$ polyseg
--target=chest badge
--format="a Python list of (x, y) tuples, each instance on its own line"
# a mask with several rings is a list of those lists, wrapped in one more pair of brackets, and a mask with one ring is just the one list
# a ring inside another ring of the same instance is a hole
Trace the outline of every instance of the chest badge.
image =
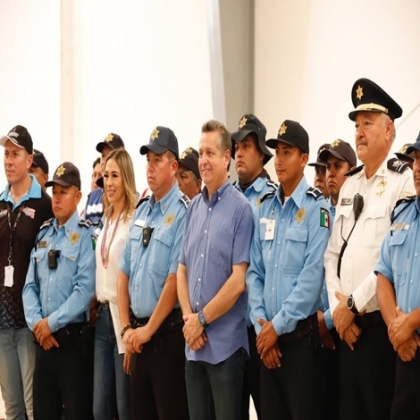
[(306, 213), (306, 211), (303, 207), (296, 212), (295, 219), (298, 223), (299, 224), (305, 219)]
[(165, 217), (164, 224), (168, 226), (172, 225), (172, 222), (173, 224), (175, 218), (174, 214), (169, 214)]
[(376, 193), (379, 197), (385, 192), (386, 181), (383, 179), (382, 181), (377, 184)]
[(71, 233), (71, 234), (69, 239), (71, 244), (74, 244), (78, 242), (80, 238), (80, 234), (76, 232), (75, 232)]

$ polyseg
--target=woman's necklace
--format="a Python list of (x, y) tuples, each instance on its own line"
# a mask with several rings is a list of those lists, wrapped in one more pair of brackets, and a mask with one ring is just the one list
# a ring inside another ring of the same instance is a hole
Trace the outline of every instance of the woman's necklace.
[(111, 217), (107, 218), (106, 225), (105, 223), (104, 233), (101, 245), (101, 258), (104, 269), (108, 267), (109, 257), (109, 252), (116, 233), (118, 226), (122, 213), (121, 211), (116, 221), (114, 230), (113, 230), (111, 238), (108, 247), (106, 247), (106, 240), (110, 223)]

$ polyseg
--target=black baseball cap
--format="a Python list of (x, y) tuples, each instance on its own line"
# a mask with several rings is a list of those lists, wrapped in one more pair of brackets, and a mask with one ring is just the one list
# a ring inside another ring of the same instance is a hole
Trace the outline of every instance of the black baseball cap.
[[(232, 133), (231, 136), (233, 142), (240, 142), (244, 140), (249, 134), (255, 134), (257, 139), (257, 143), (259, 148), (264, 155), (263, 161), (264, 165), (270, 160), (273, 155), (268, 149), (266, 145), (266, 128), (262, 122), (253, 114), (245, 114), (240, 120), (238, 126), (238, 130)], [(232, 158), (235, 159), (235, 148), (233, 143), (232, 146)]]
[(38, 150), (34, 149), (33, 160), (32, 167), (37, 167), (41, 168), (44, 173), (47, 174), (49, 173), (49, 166), (47, 161), (43, 153)]
[(309, 163), (308, 166), (318, 166), (325, 167), (327, 166), (325, 161), (321, 159), (321, 154), (324, 150), (328, 149), (330, 145), (329, 143), (324, 143), (326, 144), (321, 145), (317, 153), (317, 158), (316, 162)]
[(149, 150), (159, 155), (164, 153), (169, 150), (175, 154), (177, 160), (179, 160), (179, 156), (178, 141), (173, 131), (166, 127), (158, 126), (154, 128), (151, 134), (150, 139), (148, 144), (141, 146), (140, 151), (140, 155), (146, 155)]
[(303, 152), (309, 154), (309, 138), (308, 134), (305, 129), (301, 126), (299, 122), (294, 121), (290, 120), (285, 120), (280, 127), (278, 134), (276, 139), (270, 139), (266, 141), (266, 145), (274, 150), (276, 147), (278, 142), (282, 142), (292, 146), (297, 147)]
[(0, 145), (5, 146), (6, 142), (9, 140), (17, 146), (26, 150), (28, 154), (33, 154), (33, 144), (32, 139), (27, 129), (21, 125), (17, 125), (12, 128), (7, 135), (3, 136), (0, 140)]
[(179, 162), (180, 165), (193, 172), (197, 179), (201, 179), (201, 175), (200, 174), (198, 164), (198, 152), (194, 149), (190, 147), (189, 147), (180, 155)]
[(45, 186), (48, 187), (55, 185), (53, 184), (58, 184), (64, 186), (76, 186), (80, 191), (81, 185), (80, 172), (76, 166), (69, 162), (64, 162), (57, 168), (55, 172), (52, 180), (46, 182)]
[(397, 152), (395, 154), (398, 158), (399, 159), (405, 161), (413, 162), (415, 159), (414, 155), (414, 151), (410, 152), (412, 153), (407, 153), (408, 147), (409, 149), (412, 145), (412, 143), (407, 143)]
[(403, 110), (382, 88), (372, 81), (365, 78), (360, 78), (354, 84), (351, 93), (352, 101), (355, 109), (349, 113), (349, 118), (354, 122), (358, 111), (373, 112), (382, 112), (389, 116), (393, 121), (397, 118), (401, 117)]
[(411, 146), (407, 148), (406, 153), (410, 154), (416, 151), (420, 151), (420, 132), (416, 140), (416, 142), (411, 145)]
[(325, 148), (320, 154), (320, 159), (327, 163), (329, 153), (330, 154), (341, 160), (345, 161), (349, 163), (351, 167), (355, 167), (357, 163), (357, 159), (356, 154), (350, 144), (340, 139), (337, 139), (331, 143), (328, 148)]
[(120, 136), (117, 134), (111, 133), (106, 136), (106, 137), (103, 142), (99, 142), (96, 147), (96, 150), (100, 153), (102, 153), (103, 148), (107, 145), (113, 149), (124, 148), (125, 148), (124, 143)]

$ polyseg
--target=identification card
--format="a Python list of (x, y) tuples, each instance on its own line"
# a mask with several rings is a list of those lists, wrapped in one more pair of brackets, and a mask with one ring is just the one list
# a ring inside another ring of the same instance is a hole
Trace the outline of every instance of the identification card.
[(265, 236), (265, 240), (273, 240), (274, 238), (275, 225), (275, 221), (274, 219), (270, 219), (266, 221), (266, 227)]
[(5, 275), (4, 284), (5, 287), (12, 287), (13, 285), (13, 281), (14, 267), (11, 265), (4, 267), (5, 271)]

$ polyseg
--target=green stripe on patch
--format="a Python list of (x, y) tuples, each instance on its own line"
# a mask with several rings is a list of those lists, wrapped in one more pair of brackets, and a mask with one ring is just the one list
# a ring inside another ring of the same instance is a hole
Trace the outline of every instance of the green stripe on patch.
[(320, 211), (320, 226), (323, 227), (330, 228), (330, 216), (328, 210), (321, 208)]

